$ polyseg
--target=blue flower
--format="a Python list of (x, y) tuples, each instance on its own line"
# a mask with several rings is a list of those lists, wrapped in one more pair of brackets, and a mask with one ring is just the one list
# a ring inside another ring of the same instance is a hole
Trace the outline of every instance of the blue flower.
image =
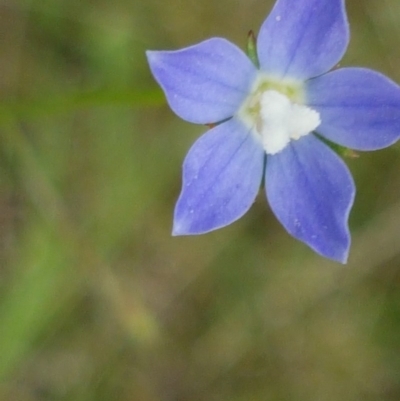
[(349, 42), (349, 29), (343, 0), (278, 0), (260, 30), (257, 41), (259, 68), (236, 46), (223, 38), (213, 38), (177, 51), (148, 51), (147, 56), (152, 73), (164, 91), (169, 105), (178, 116), (192, 123), (216, 125), (196, 141), (186, 157), (183, 167), (183, 188), (175, 209), (173, 235), (188, 235), (205, 233), (232, 223), (246, 213), (256, 198), (264, 176), (267, 199), (272, 210), (289, 233), (323, 256), (343, 263), (347, 261), (350, 244), (348, 217), (354, 200), (355, 188), (350, 172), (343, 161), (326, 143), (332, 142), (344, 147), (363, 151), (385, 148), (400, 138), (400, 88), (386, 77), (376, 72), (361, 68), (343, 68), (330, 71), (342, 57)]

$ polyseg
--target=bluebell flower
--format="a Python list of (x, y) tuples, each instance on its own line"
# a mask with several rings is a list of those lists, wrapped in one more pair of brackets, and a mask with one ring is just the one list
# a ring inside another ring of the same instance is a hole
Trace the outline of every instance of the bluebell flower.
[(355, 195), (354, 182), (346, 165), (329, 144), (334, 143), (343, 147), (362, 151), (381, 149), (393, 144), (400, 136), (400, 87), (379, 73), (363, 68), (341, 68), (332, 70), (342, 57), (349, 42), (349, 29), (343, 0), (278, 0), (260, 30), (257, 40), (258, 63), (253, 63), (245, 53), (224, 38), (213, 38), (177, 51), (148, 51), (147, 56), (152, 73), (164, 91), (169, 105), (178, 116), (192, 123), (203, 124), (213, 123), (213, 127), (196, 141), (187, 155), (183, 167), (183, 188), (175, 209), (173, 235), (202, 234), (230, 224), (247, 212), (258, 194), (261, 182), (265, 179), (266, 196), (272, 211), (288, 232), (323, 256), (343, 263), (347, 261), (350, 244), (348, 219)]

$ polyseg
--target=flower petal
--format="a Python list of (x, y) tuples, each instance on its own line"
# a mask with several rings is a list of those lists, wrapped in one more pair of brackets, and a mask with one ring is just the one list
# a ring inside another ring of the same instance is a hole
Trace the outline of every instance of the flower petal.
[(237, 47), (225, 39), (219, 38), (213, 38), (190, 47), (175, 51), (146, 51), (150, 68), (155, 78), (165, 92), (169, 105), (178, 116), (190, 122), (204, 124), (218, 122), (233, 116), (248, 93), (257, 71), (248, 57)]
[(359, 150), (370, 150), (379, 149), (391, 145), (400, 138), (400, 87), (380, 73), (360, 68), (345, 68), (333, 71), (323, 76), (310, 80), (307, 84), (307, 104), (320, 113), (321, 123), (317, 130), (322, 135), (328, 139), (343, 146)]
[(258, 39), (258, 55), (262, 70), (279, 78), (285, 77), (302, 80), (317, 76), (330, 70), (342, 57), (347, 47), (349, 39), (349, 29), (343, 0), (278, 0), (270, 14), (261, 27)]
[(258, 193), (263, 172), (264, 152), (262, 147), (240, 122), (232, 119), (213, 128), (197, 140), (186, 157), (183, 167), (183, 188), (175, 209), (173, 235), (185, 235), (205, 233), (227, 225), (240, 218), (250, 207)]
[(290, 143), (282, 152), (272, 156), (268, 156), (266, 170), (266, 184), (267, 198), (274, 213), (289, 233), (307, 244), (318, 253), (328, 258), (345, 263), (347, 259), (350, 243), (350, 236), (348, 226), (348, 217), (354, 199), (355, 189), (353, 181), (348, 169), (342, 160), (325, 144), (311, 134)]

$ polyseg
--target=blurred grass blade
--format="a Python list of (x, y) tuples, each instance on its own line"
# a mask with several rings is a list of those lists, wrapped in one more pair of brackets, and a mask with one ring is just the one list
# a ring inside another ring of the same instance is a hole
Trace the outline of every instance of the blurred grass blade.
[(53, 326), (48, 324), (75, 298), (73, 296), (79, 287), (76, 282), (83, 277), (74, 274), (75, 270), (70, 268), (73, 256), (67, 245), (57, 238), (52, 231), (46, 224), (35, 224), (30, 227), (25, 234), (20, 246), (21, 251), (14, 266), (16, 273), (7, 292), (3, 294), (0, 306), (0, 380), (2, 381), (10, 375), (23, 358), (27, 358), (32, 351), (35, 340), (48, 328)]
[(164, 104), (165, 100), (162, 91), (157, 88), (150, 91), (135, 91), (131, 90), (122, 92), (113, 90), (101, 90), (89, 92), (83, 92), (59, 95), (53, 95), (46, 98), (27, 100), (4, 101), (0, 103), (0, 124), (14, 120), (17, 115), (20, 118), (35, 118), (62, 113), (67, 113), (75, 110), (105, 106), (123, 106), (130, 107), (151, 106)]

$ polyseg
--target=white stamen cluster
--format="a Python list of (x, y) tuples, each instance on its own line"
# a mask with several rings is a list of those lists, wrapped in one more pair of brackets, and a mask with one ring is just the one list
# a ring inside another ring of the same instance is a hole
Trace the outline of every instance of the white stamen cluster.
[(267, 154), (275, 154), (283, 150), (291, 140), (295, 140), (310, 133), (318, 127), (321, 122), (319, 113), (312, 109), (298, 102), (293, 101), (279, 90), (264, 88), (259, 86), (246, 101), (240, 110), (239, 115), (242, 119), (259, 138)]
[(308, 134), (317, 128), (321, 124), (319, 113), (303, 105), (293, 103), (284, 95), (274, 90), (269, 90), (262, 93), (260, 101), (260, 113), (259, 117), (261, 124), (259, 124), (261, 138), (265, 150), (267, 154), (275, 154), (284, 149), (290, 140), (297, 139)]

